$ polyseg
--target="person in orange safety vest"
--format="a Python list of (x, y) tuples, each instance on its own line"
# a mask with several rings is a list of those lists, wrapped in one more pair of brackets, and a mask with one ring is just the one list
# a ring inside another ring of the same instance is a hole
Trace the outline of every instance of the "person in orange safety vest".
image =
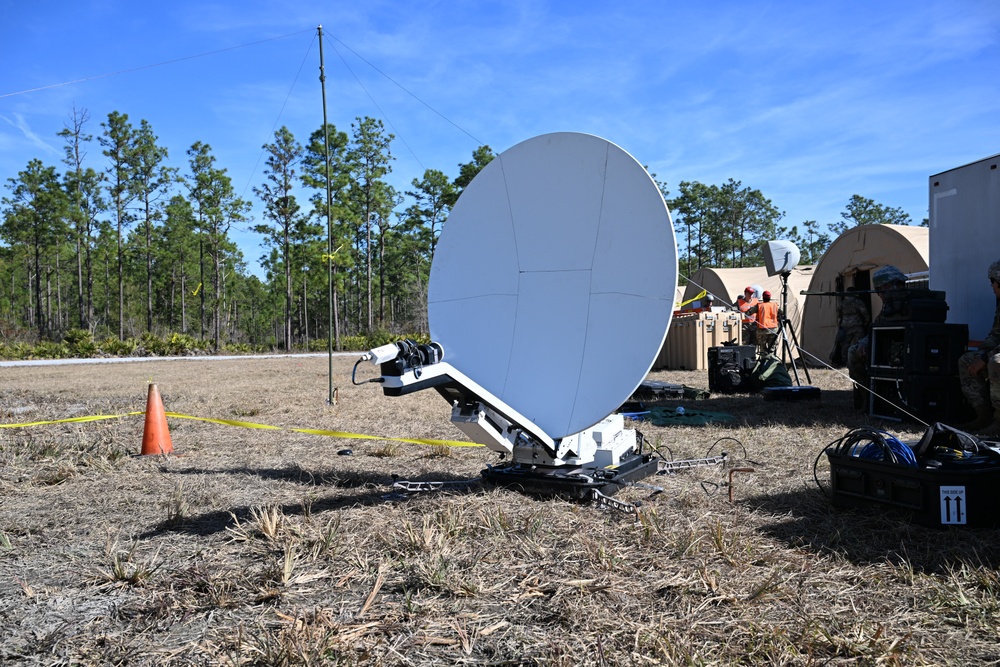
[(763, 291), (762, 299), (746, 312), (755, 316), (756, 325), (756, 341), (760, 355), (772, 352), (780, 329), (780, 317), (778, 303), (771, 301), (770, 291)]
[(753, 287), (747, 286), (744, 291), (743, 295), (739, 296), (736, 301), (737, 307), (743, 315), (742, 326), (743, 342), (750, 345), (755, 340), (756, 322), (754, 315), (749, 312), (751, 308), (755, 307), (759, 302), (755, 295)]

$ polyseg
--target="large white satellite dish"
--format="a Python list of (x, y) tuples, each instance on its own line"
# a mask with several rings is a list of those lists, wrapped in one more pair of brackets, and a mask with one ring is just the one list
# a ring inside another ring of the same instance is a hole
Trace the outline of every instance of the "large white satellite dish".
[(536, 136), (505, 151), (482, 170), (464, 191), (443, 228), (431, 269), (428, 304), (432, 338), (442, 344), (450, 364), (523, 415), (555, 440), (580, 432), (605, 419), (630, 397), (649, 371), (663, 343), (671, 319), (677, 276), (677, 249), (669, 212), (658, 187), (642, 165), (621, 148), (597, 136), (567, 132)]

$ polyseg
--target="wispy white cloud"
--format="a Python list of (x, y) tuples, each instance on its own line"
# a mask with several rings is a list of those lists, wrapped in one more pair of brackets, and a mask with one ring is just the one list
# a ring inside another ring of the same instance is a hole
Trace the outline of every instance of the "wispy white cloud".
[(0, 115), (0, 119), (16, 129), (20, 134), (32, 147), (42, 150), (47, 157), (63, 155), (59, 149), (51, 145), (34, 132), (25, 118), (21, 113), (14, 112), (9, 115)]

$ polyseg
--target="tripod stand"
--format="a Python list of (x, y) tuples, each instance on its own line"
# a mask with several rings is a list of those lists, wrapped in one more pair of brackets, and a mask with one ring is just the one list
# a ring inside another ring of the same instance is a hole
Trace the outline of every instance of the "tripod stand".
[[(780, 278), (782, 283), (781, 302), (781, 309), (779, 319), (779, 334), (781, 342), (781, 361), (785, 363), (786, 353), (794, 375), (796, 385), (802, 386), (799, 378), (795, 355), (799, 349), (798, 341), (795, 332), (788, 317), (788, 279), (791, 272), (782, 272)], [(803, 363), (803, 370), (808, 382), (812, 383), (807, 368)]]

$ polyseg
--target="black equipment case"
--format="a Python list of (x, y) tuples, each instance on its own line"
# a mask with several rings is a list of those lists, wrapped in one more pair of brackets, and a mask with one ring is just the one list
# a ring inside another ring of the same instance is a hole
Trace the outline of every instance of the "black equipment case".
[[(756, 361), (756, 347), (751, 345), (709, 346), (708, 351), (709, 391), (725, 393), (750, 391), (748, 380)], [(737, 379), (733, 379), (731, 375), (734, 370), (738, 374)]]
[(972, 528), (988, 528), (1000, 525), (1000, 465), (931, 468), (927, 467), (914, 468), (883, 461), (860, 459), (827, 451), (830, 467), (830, 476), (833, 506), (841, 508), (865, 508), (882, 511), (888, 510), (907, 514), (914, 523), (931, 527), (961, 526)]

